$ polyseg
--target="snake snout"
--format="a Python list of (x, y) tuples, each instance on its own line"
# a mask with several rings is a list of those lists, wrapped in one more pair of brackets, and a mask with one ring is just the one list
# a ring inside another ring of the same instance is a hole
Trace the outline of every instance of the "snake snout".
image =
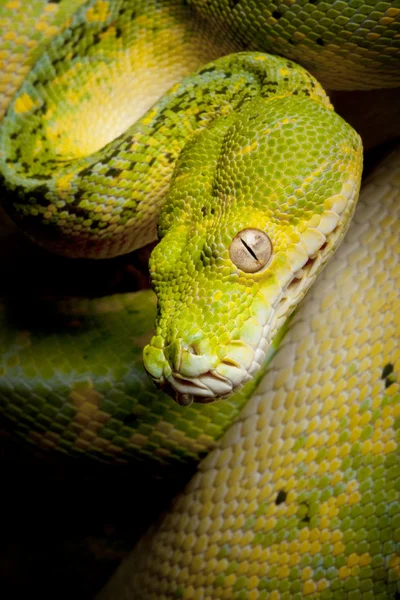
[(166, 376), (167, 387), (166, 391), (172, 395), (179, 404), (187, 404), (193, 401), (205, 403), (211, 401), (232, 391), (232, 383), (225, 377), (217, 373), (215, 369), (219, 360), (214, 352), (201, 352), (202, 344), (187, 344), (181, 339), (177, 339), (164, 349), (164, 355), (168, 363), (170, 374)]
[(218, 362), (218, 358), (214, 352), (203, 352), (201, 345), (194, 345), (186, 343), (181, 339), (177, 339), (164, 348), (164, 355), (171, 367), (173, 373), (177, 373), (181, 376), (190, 378), (197, 377), (213, 369)]
[(144, 366), (157, 385), (176, 400), (180, 405), (188, 405), (193, 402), (200, 403), (208, 403), (230, 395), (243, 381), (248, 379), (248, 375), (240, 365), (224, 359), (220, 360), (214, 352), (200, 352), (203, 344), (185, 344), (182, 339), (177, 339), (161, 350), (151, 345), (146, 348), (144, 354)]

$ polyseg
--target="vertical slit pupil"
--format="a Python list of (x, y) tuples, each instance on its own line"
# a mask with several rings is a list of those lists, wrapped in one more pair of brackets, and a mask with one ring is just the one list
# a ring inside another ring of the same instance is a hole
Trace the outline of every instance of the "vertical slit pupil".
[(240, 238), (242, 243), (245, 247), (247, 250), (256, 261), (258, 261), (258, 259), (256, 255), (250, 246), (241, 238)]

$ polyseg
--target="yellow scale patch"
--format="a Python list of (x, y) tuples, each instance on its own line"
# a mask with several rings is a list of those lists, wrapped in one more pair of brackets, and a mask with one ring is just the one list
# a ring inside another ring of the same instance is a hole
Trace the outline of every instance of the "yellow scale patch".
[(17, 98), (14, 104), (14, 108), (15, 112), (19, 114), (31, 111), (36, 105), (35, 101), (26, 93), (23, 93), (22, 95)]
[(103, 22), (107, 20), (108, 15), (109, 3), (104, 0), (99, 0), (92, 5), (86, 12), (86, 17), (89, 22)]

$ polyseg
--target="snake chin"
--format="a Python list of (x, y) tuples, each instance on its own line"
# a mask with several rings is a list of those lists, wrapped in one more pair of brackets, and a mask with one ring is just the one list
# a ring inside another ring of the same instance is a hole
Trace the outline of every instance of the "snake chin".
[(235, 386), (233, 381), (222, 375), (216, 370), (212, 370), (202, 374), (197, 377), (185, 377), (175, 372), (166, 378), (163, 377), (155, 382), (157, 386), (173, 398), (180, 406), (188, 406), (194, 402), (205, 404), (220, 400), (228, 397), (252, 377), (239, 366), (238, 364), (237, 367), (229, 367), (236, 369), (242, 381), (241, 385)]
[(222, 399), (230, 395), (233, 390), (233, 383), (226, 378), (220, 375), (217, 371), (213, 370), (203, 374), (196, 378), (185, 378), (177, 374), (171, 375), (167, 381), (167, 388), (165, 391), (174, 397), (175, 401), (182, 406), (188, 406), (193, 402), (206, 404), (213, 402), (218, 399)]

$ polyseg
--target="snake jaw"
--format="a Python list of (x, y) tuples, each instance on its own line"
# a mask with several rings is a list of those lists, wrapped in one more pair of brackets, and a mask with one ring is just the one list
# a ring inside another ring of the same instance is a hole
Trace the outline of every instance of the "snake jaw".
[[(144, 353), (144, 365), (147, 372), (151, 377), (156, 386), (175, 399), (178, 404), (185, 406), (189, 405), (193, 402), (200, 403), (207, 403), (226, 398), (246, 384), (263, 364), (266, 353), (265, 345), (269, 345), (269, 337), (264, 333), (268, 327), (268, 323), (263, 327), (259, 326), (261, 333), (257, 335), (258, 341), (256, 348), (241, 340), (233, 340), (225, 349), (225, 354), (222, 359), (207, 355), (197, 355), (187, 349), (182, 349), (182, 340), (177, 340), (164, 349), (160, 349), (150, 345), (146, 346)], [(192, 358), (194, 363), (189, 364)]]
[(251, 378), (251, 371), (254, 366), (255, 357), (259, 358), (259, 350), (255, 351), (250, 345), (239, 340), (231, 342), (225, 349), (225, 356), (221, 359), (212, 354), (196, 354), (193, 347), (184, 348), (181, 340), (176, 340), (164, 349), (158, 348), (151, 344), (145, 347), (143, 356), (145, 369), (152, 379), (155, 385), (171, 396), (180, 404), (185, 406), (193, 402), (206, 403), (228, 397)]
[(216, 371), (209, 371), (196, 378), (185, 378), (176, 373), (167, 378), (167, 386), (162, 388), (173, 397), (178, 404), (185, 406), (189, 405), (193, 402), (200, 403), (208, 403), (213, 402), (217, 399), (225, 397), (232, 393), (233, 387), (231, 382)]
[(150, 344), (144, 350), (144, 367), (156, 385), (171, 396), (181, 405), (187, 405), (193, 402), (207, 403), (231, 394), (236, 384), (246, 376), (246, 371), (238, 364), (231, 361), (230, 369), (234, 368), (240, 374), (239, 378), (232, 375), (228, 376), (219, 370), (221, 365), (214, 354), (196, 354), (192, 346), (188, 348), (184, 348), (181, 340), (176, 340), (164, 349), (157, 348)]

